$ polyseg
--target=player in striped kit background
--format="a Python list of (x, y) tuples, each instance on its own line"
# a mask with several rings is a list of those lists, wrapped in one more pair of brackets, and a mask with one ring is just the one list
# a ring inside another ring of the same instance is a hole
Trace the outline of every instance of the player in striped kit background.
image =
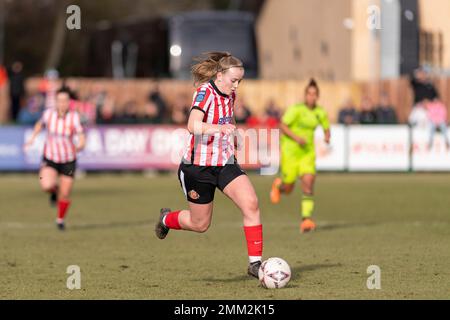
[[(76, 160), (77, 152), (81, 151), (85, 145), (85, 136), (78, 112), (74, 110), (69, 110), (70, 102), (70, 92), (67, 88), (62, 88), (56, 92), (56, 107), (46, 109), (41, 118), (35, 125), (33, 132), (25, 147), (26, 148), (32, 145), (37, 135), (45, 128), (47, 133), (44, 149), (43, 158), (39, 174), (40, 180), (40, 185), (43, 191), (50, 193), (50, 199), (52, 206), (57, 204), (58, 210), (56, 224), (61, 231), (65, 229), (64, 219), (71, 203), (70, 196), (72, 190), (76, 165)], [(77, 134), (79, 143), (75, 146), (74, 139)]]
[(234, 137), (235, 126), (233, 109), (236, 96), (236, 91), (244, 75), (244, 67), (240, 60), (226, 52), (211, 52), (198, 59), (198, 63), (191, 68), (195, 84), (199, 86), (194, 95), (188, 122), (188, 128), (190, 135), (188, 146), (178, 170), (178, 175), (180, 183), (189, 205), (189, 210), (172, 211), (167, 208), (161, 209), (160, 216), (155, 228), (156, 236), (161, 239), (165, 238), (170, 229), (187, 230), (201, 233), (206, 231), (209, 227), (211, 222), (215, 189), (218, 188), (233, 201), (242, 212), (244, 233), (246, 238), (249, 259), (248, 274), (257, 278), (262, 259), (263, 239), (258, 200), (254, 189), (248, 177), (237, 163), (234, 153)]

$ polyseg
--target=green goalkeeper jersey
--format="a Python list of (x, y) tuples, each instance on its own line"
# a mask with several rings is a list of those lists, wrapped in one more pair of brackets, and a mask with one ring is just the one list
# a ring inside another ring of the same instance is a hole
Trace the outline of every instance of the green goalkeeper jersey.
[(288, 108), (280, 121), (286, 125), (293, 131), (293, 133), (303, 138), (306, 142), (306, 146), (301, 146), (295, 141), (289, 137), (283, 134), (281, 138), (281, 146), (284, 151), (289, 150), (290, 155), (295, 154), (301, 155), (307, 152), (314, 152), (314, 133), (316, 128), (320, 125), (325, 130), (329, 129), (329, 120), (326, 112), (322, 107), (317, 106), (313, 109), (308, 108), (304, 103), (300, 104), (296, 104)]

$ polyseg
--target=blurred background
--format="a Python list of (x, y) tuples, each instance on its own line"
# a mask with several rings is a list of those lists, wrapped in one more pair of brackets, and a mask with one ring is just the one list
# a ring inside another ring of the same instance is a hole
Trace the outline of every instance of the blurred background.
[[(203, 52), (215, 50), (228, 51), (242, 59), (246, 68), (246, 78), (240, 88), (236, 111), (237, 122), (243, 126), (257, 128), (276, 128), (283, 111), (291, 104), (302, 101), (304, 87), (311, 77), (319, 81), (322, 103), (333, 124), (333, 148), (327, 148), (318, 142), (318, 167), (322, 170), (383, 170), (391, 171), (450, 170), (450, 158), (447, 128), (450, 99), (450, 2), (445, 0), (132, 0), (69, 1), (65, 0), (0, 0), (0, 170), (34, 170), (38, 167), (41, 144), (28, 154), (23, 153), (21, 146), (32, 125), (39, 119), (44, 109), (53, 106), (54, 91), (65, 83), (73, 92), (73, 107), (79, 110), (88, 129), (88, 145), (80, 158), (80, 165), (86, 169), (158, 169), (175, 167), (167, 164), (167, 154), (183, 146), (173, 128), (185, 125), (194, 88), (189, 73), (193, 58)], [(122, 153), (109, 151), (109, 144), (116, 144), (124, 140)], [(129, 162), (130, 156), (141, 158), (139, 164)], [(109, 129), (119, 133), (109, 140)], [(146, 129), (147, 135), (138, 140), (142, 130)]]

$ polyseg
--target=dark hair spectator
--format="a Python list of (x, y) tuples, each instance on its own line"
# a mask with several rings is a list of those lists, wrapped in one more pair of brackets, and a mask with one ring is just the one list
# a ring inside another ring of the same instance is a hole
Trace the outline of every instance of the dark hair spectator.
[(116, 122), (122, 124), (137, 124), (139, 115), (138, 112), (138, 107), (136, 101), (130, 100), (132, 101), (127, 101), (123, 106), (122, 110), (124, 110), (122, 114), (116, 118)]
[(115, 105), (113, 99), (107, 99), (99, 109), (97, 109), (96, 123), (99, 124), (115, 124), (116, 122)]
[(26, 103), (24, 107), (20, 111), (18, 117), (17, 122), (22, 125), (32, 125), (36, 123), (40, 118), (44, 109), (45, 105), (45, 98), (44, 94), (38, 92), (28, 98)]
[(236, 124), (246, 124), (248, 121), (252, 116), (252, 114), (250, 110), (246, 105), (246, 104), (242, 98), (238, 98), (235, 103), (234, 108), (234, 113)]
[(10, 66), (12, 67), (8, 70), (9, 86), (9, 92), (11, 104), (10, 105), (10, 115), (12, 121), (16, 121), (21, 108), (22, 100), (25, 95), (25, 76), (23, 72), (23, 65), (21, 61), (16, 61)]
[(170, 119), (170, 123), (178, 125), (185, 125), (187, 122), (189, 113), (190, 105), (187, 101), (187, 100), (183, 94), (179, 94), (175, 99), (175, 101), (172, 106), (172, 110)]
[(270, 99), (265, 109), (265, 115), (270, 118), (277, 119), (275, 120), (279, 121), (281, 117), (281, 111), (279, 107), (278, 107), (273, 99)]
[[(157, 85), (149, 94), (148, 99), (148, 103), (146, 107), (146, 113), (148, 118), (151, 123), (163, 123), (167, 115), (167, 105), (165, 101), (162, 97), (160, 93), (159, 86)], [(156, 108), (156, 110), (152, 109)]]
[(398, 123), (397, 116), (396, 112), (394, 108), (390, 103), (389, 97), (387, 93), (382, 93), (380, 97), (380, 101), (379, 105), (375, 108), (376, 122), (379, 124), (396, 124)]
[(417, 68), (414, 72), (410, 79), (410, 83), (414, 94), (414, 105), (416, 105), (424, 102), (425, 99), (429, 100), (433, 100), (438, 97), (438, 93), (435, 87), (431, 81), (427, 72), (422, 68)]
[(95, 123), (97, 122), (97, 118), (100, 112), (100, 111), (106, 103), (108, 103), (109, 98), (107, 93), (104, 87), (98, 84), (94, 84), (91, 91), (86, 98), (85, 101), (90, 104), (93, 109), (94, 110), (90, 110), (89, 121), (89, 123)]
[(361, 110), (359, 116), (359, 120), (360, 124), (375, 124), (377, 123), (376, 116), (375, 112), (374, 112), (372, 107), (372, 103), (369, 97), (366, 96), (362, 98), (361, 103)]
[(344, 103), (338, 114), (338, 123), (348, 125), (355, 124), (359, 123), (359, 113), (354, 106), (352, 101), (349, 97)]
[(148, 101), (145, 105), (143, 115), (139, 118), (139, 122), (145, 124), (160, 124), (162, 119), (161, 118), (157, 104), (151, 101)]

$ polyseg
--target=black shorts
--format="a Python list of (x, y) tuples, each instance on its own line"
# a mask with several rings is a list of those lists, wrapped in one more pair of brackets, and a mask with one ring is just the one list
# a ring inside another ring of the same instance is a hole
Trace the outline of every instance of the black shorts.
[(52, 161), (47, 159), (44, 157), (42, 161), (42, 166), (46, 166), (50, 167), (54, 169), (58, 172), (58, 174), (64, 175), (70, 177), (74, 177), (76, 169), (76, 160), (70, 162), (64, 163), (56, 163)]
[(216, 187), (223, 191), (226, 186), (236, 178), (246, 174), (236, 162), (232, 164), (228, 164), (224, 166), (199, 166), (191, 164), (186, 164), (182, 162), (179, 167), (178, 174), (179, 181), (188, 201), (198, 204), (207, 204), (213, 201)]

